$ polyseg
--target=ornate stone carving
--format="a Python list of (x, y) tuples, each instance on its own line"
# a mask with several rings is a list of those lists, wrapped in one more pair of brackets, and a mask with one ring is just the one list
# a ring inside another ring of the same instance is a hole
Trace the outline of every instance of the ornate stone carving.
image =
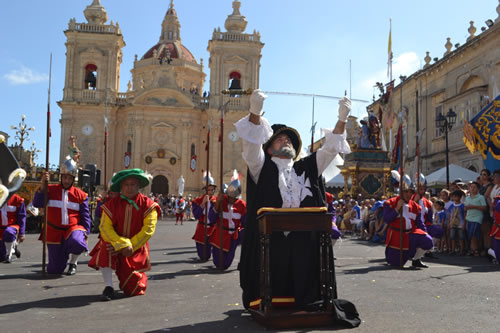
[(424, 59), (425, 63), (424, 68), (425, 68), (431, 65), (430, 64), (430, 63), (432, 59), (430, 56), (430, 52), (428, 50), (426, 53), (426, 57)]
[(470, 27), (468, 29), (469, 34), (470, 34), (468, 38), (467, 37), (467, 42), (474, 38), (475, 37), (475, 33), (477, 30), (474, 26), (474, 21), (470, 21)]
[(446, 45), (445, 43), (446, 52), (444, 53), (444, 57), (445, 56), (451, 53), (451, 49), (453, 46), (453, 45), (450, 40), (452, 39), (449, 36), (447, 39)]

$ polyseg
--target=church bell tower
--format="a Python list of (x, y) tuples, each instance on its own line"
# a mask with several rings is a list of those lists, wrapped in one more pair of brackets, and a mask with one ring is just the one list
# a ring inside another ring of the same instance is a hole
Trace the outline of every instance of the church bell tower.
[(105, 131), (104, 126), (104, 118), (113, 120), (112, 107), (118, 98), (120, 74), (120, 65), (122, 61), (122, 49), (125, 45), (118, 22), (106, 24), (108, 17), (106, 10), (101, 4), (99, 0), (93, 0), (84, 11), (87, 23), (77, 23), (75, 18), (69, 20), (68, 28), (64, 32), (67, 38), (66, 44), (66, 62), (65, 81), (62, 101), (57, 102), (62, 109), (61, 120), (60, 162), (68, 153), (68, 137), (77, 136), (77, 144), (82, 152), (81, 165), (90, 164), (97, 164), (99, 169), (104, 163), (104, 155), (102, 144)]
[(255, 89), (259, 87), (259, 77), (261, 50), (264, 45), (260, 40), (260, 33), (255, 31), (251, 34), (244, 33), (247, 23), (245, 16), (241, 15), (240, 10), (241, 2), (237, 0), (232, 2), (233, 13), (226, 18), (225, 25), (226, 32), (221, 31), (220, 27), (214, 30), (207, 49), (210, 54), (210, 59), (209, 63), (210, 71), (210, 93), (211, 107), (218, 106), (223, 100), (220, 96), (222, 91), (227, 90), (240, 90)]

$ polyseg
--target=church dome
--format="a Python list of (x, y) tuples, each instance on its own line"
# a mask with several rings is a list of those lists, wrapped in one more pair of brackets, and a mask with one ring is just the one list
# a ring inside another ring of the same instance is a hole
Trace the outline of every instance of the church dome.
[(196, 60), (192, 53), (183, 45), (179, 42), (165, 42), (163, 41), (151, 47), (143, 56), (142, 59), (153, 58), (156, 49), (158, 60), (163, 58), (168, 59), (168, 58), (175, 59), (181, 59), (189, 62), (196, 63)]
[(171, 0), (170, 5), (165, 15), (162, 25), (162, 31), (160, 37), (159, 42), (147, 51), (142, 58), (143, 59), (153, 58), (156, 50), (156, 57), (161, 60), (166, 59), (181, 59), (188, 62), (196, 63), (196, 60), (192, 53), (182, 44), (180, 36), (180, 24), (178, 19), (176, 10), (174, 8), (173, 0)]

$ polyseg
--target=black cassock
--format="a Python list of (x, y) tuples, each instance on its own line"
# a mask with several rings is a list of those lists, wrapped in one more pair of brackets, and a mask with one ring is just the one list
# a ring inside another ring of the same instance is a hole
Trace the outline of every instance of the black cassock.
[[(271, 237), (271, 245), (270, 252), (271, 288), (273, 297), (295, 297), (296, 308), (303, 308), (310, 304), (320, 300), (319, 257), (319, 232), (290, 232), (287, 237), (283, 232), (274, 232)], [(250, 302), (260, 298), (260, 285), (259, 281), (260, 263), (260, 246), (258, 226), (256, 219), (256, 212), (263, 207), (281, 208), (283, 203), (278, 183), (278, 168), (266, 153), (264, 164), (256, 185), (248, 171), (247, 178), (247, 217), (240, 261), (238, 268), (240, 272), (240, 285), (243, 290), (243, 305), (248, 308)], [(318, 172), (316, 160), (316, 152), (294, 163), (293, 168), (299, 178), (305, 174), (304, 180), (309, 179), (310, 184), (309, 191), (313, 194), (303, 197), (299, 207), (326, 207), (324, 182)]]

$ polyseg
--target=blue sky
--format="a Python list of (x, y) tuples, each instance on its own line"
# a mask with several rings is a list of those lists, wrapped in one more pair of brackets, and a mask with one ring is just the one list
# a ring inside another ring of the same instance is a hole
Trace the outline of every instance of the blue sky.
[[(376, 81), (386, 82), (389, 19), (392, 17), (393, 77), (410, 74), (421, 68), (427, 50), (432, 57), (442, 57), (445, 50), (446, 37), (451, 37), (452, 44), (465, 43), (470, 20), (474, 21), (478, 34), (487, 19), (497, 19), (497, 0), (472, 1), (468, 0), (372, 1), (304, 0), (242, 0), (241, 12), (248, 20), (247, 32), (258, 30), (265, 45), (262, 51), (260, 88), (264, 90), (342, 96), (346, 90), (356, 99), (371, 100), (375, 91), (373, 86)], [(17, 0), (3, 2), (0, 24), (1, 38), (0, 59), (4, 65), (0, 68), (2, 105), (0, 129), (11, 135), (9, 143), (15, 142), (10, 125), (17, 125), (25, 113), (28, 125), (36, 127), (25, 147), (35, 140), (37, 148), (45, 150), (45, 135), (50, 52), (53, 54), (51, 109), (52, 116), (51, 163), (58, 162), (60, 137), (60, 109), (55, 102), (62, 99), (65, 70), (65, 36), (63, 32), (67, 27), (69, 19), (75, 17), (77, 22), (87, 22), (82, 12), (91, 0)], [(135, 53), (140, 57), (159, 40), (162, 20), (169, 5), (170, 0), (101, 0), (110, 20), (119, 22), (126, 44), (121, 70), (120, 91), (126, 91)], [(175, 0), (174, 5), (180, 19), (182, 42), (198, 60), (203, 57), (207, 76), (205, 90), (208, 90), (208, 53), (206, 49), (214, 27), (221, 27), (224, 31), (224, 21), (232, 11), (232, 0)], [(265, 101), (266, 116), (273, 123), (284, 123), (298, 129), (305, 143), (309, 143), (313, 98), (273, 96)], [(337, 116), (337, 101), (315, 98), (315, 119), (319, 127), (333, 127)], [(353, 103), (353, 114), (359, 117), (365, 116), (366, 103)], [(39, 155), (38, 163), (45, 163), (45, 151)], [(349, 68), (350, 60), (352, 65), (350, 81)]]

